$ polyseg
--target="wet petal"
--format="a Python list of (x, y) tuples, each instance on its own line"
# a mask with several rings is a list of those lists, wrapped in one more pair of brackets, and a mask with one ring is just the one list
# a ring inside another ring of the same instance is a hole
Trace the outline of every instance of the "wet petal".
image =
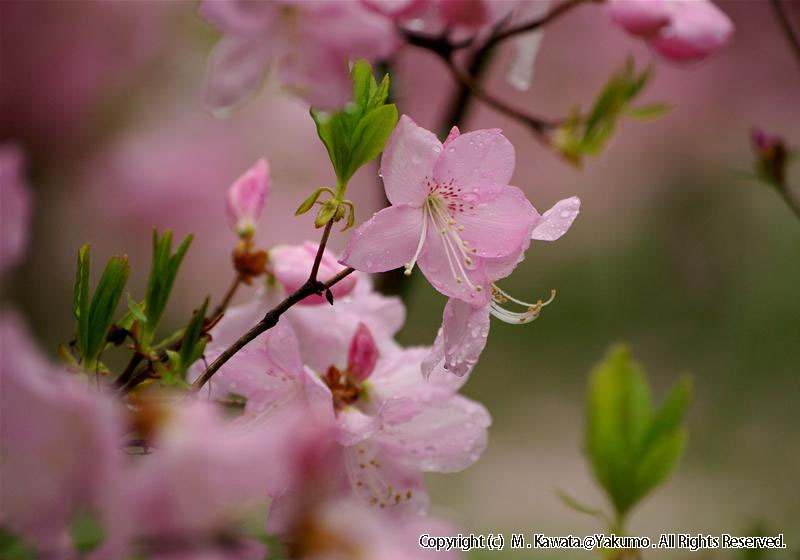
[(580, 199), (575, 196), (561, 200), (543, 214), (536, 223), (531, 236), (533, 240), (552, 241), (557, 240), (567, 232), (578, 215), (580, 210)]
[(359, 226), (353, 234), (343, 254), (340, 262), (355, 269), (372, 273), (388, 271), (402, 266), (411, 260), (417, 248), (421, 236), (423, 214), (421, 209), (406, 205), (400, 205), (386, 208), (378, 212), (368, 221)]
[(212, 109), (224, 111), (231, 108), (253, 92), (259, 85), (272, 55), (272, 45), (263, 39), (261, 35), (255, 36), (242, 36), (230, 35), (223, 38), (217, 45), (212, 53), (207, 74), (204, 95), (206, 102)]
[(499, 186), (508, 185), (514, 170), (515, 162), (515, 153), (513, 145), (502, 134), (500, 129), (485, 129), (462, 134), (450, 142), (436, 163), (434, 170), (434, 177), (438, 183), (447, 183), (452, 179), (465, 196), (481, 196), (493, 194)]
[(403, 114), (387, 143), (381, 159), (381, 172), (387, 197), (393, 205), (408, 204), (420, 207), (430, 191), (425, 181), (432, 181), (434, 166), (442, 151), (442, 145), (433, 133), (419, 126), (407, 116)]

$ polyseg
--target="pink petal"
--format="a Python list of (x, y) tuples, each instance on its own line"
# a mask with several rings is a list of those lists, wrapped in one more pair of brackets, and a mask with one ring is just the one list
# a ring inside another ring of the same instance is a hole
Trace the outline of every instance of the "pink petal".
[(338, 428), (336, 436), (338, 442), (344, 446), (349, 446), (354, 445), (371, 437), (381, 428), (381, 416), (368, 414), (351, 405), (338, 411), (336, 418), (336, 423)]
[(347, 57), (316, 43), (308, 43), (299, 48), (295, 47), (289, 55), (282, 58), (280, 66), (280, 72), (282, 80), (289, 90), (306, 100), (313, 107), (324, 110), (338, 110), (352, 98), (352, 85)]
[(411, 260), (417, 248), (422, 230), (423, 210), (407, 205), (400, 205), (386, 208), (378, 212), (368, 221), (359, 226), (353, 234), (343, 254), (340, 262), (358, 270), (372, 273), (388, 271), (402, 266)]
[(21, 149), (14, 143), (3, 143), (0, 147), (0, 273), (15, 264), (24, 254), (27, 244), (32, 202), (32, 194), (25, 178), (25, 169), (24, 156)]
[(516, 187), (502, 187), (496, 196), (465, 207), (464, 210), (455, 214), (455, 221), (465, 228), (459, 234), (464, 241), (477, 250), (477, 255), (484, 257), (502, 257), (515, 253), (529, 236), (535, 222), (537, 214), (523, 192)]
[(441, 363), (445, 369), (458, 376), (463, 376), (470, 372), (477, 362), (486, 344), (490, 325), (490, 317), (488, 305), (477, 307), (456, 299), (451, 298), (445, 307), (442, 326), (430, 355), (423, 364), (423, 373), (428, 375)]
[(436, 182), (445, 183), (453, 179), (457, 187), (461, 189), (462, 195), (477, 196), (494, 193), (498, 186), (508, 185), (514, 170), (515, 162), (515, 153), (513, 145), (504, 137), (499, 129), (485, 129), (462, 134), (450, 142), (436, 163), (433, 174)]
[(214, 48), (209, 65), (204, 94), (206, 102), (212, 109), (224, 111), (228, 110), (253, 93), (260, 84), (272, 55), (272, 45), (260, 35), (247, 37), (243, 36), (227, 35)]
[(358, 326), (350, 344), (347, 369), (348, 376), (357, 382), (362, 382), (368, 378), (372, 374), (379, 356), (379, 352), (374, 339), (367, 326), (362, 321)]
[[(425, 243), (418, 262), (420, 269), (433, 287), (441, 293), (450, 297), (480, 305), (488, 302), (489, 294), (487, 279), (483, 266), (482, 259), (475, 259), (472, 266), (468, 267), (458, 252), (456, 257), (451, 253), (448, 259), (445, 236), (437, 229), (429, 226)], [(460, 258), (461, 270), (455, 261)], [(481, 291), (475, 290), (477, 286), (482, 287)], [(467, 282), (464, 276), (469, 279), (472, 286)], [(457, 243), (451, 239), (449, 243)], [(457, 278), (461, 279), (460, 283)]]
[(230, 222), (239, 235), (250, 232), (255, 228), (255, 224), (261, 214), (270, 189), (269, 167), (265, 159), (261, 158), (231, 185), (227, 192), (226, 201), (226, 208)]
[(457, 126), (453, 126), (448, 134), (448, 135), (443, 145), (443, 148), (447, 147), (449, 144), (451, 142), (460, 135), (460, 131), (458, 127)]
[(670, 11), (667, 3), (662, 0), (609, 0), (607, 5), (610, 18), (613, 22), (622, 27), (631, 34), (647, 37), (652, 36), (670, 22)]
[(578, 215), (580, 210), (580, 199), (574, 196), (569, 198), (559, 201), (543, 214), (536, 223), (530, 238), (535, 240), (548, 241), (554, 241), (558, 239), (567, 232)]
[(669, 25), (663, 28), (651, 42), (654, 49), (666, 58), (679, 62), (689, 62), (701, 60), (709, 56), (724, 46), (730, 39), (734, 30), (733, 24), (726, 14), (709, 1), (703, 0), (673, 2), (673, 14)]
[(365, 503), (384, 510), (407, 512), (421, 515), (428, 510), (429, 500), (422, 481), (422, 475), (418, 469), (407, 467), (404, 461), (387, 454), (377, 445), (369, 441), (348, 448), (345, 454), (347, 471), (353, 492)]
[[(272, 248), (269, 253), (271, 270), (277, 280), (284, 288), (287, 293), (292, 293), (301, 287), (308, 279), (318, 248), (318, 242), (306, 241), (299, 245), (280, 245)], [(335, 255), (326, 249), (322, 257), (318, 274), (318, 278), (323, 281), (328, 280), (344, 269)], [(352, 274), (330, 288), (335, 298), (343, 297), (352, 291), (358, 281), (357, 275)], [(311, 305), (328, 304), (324, 296), (314, 294), (302, 300), (299, 305)]]
[(409, 116), (403, 115), (389, 139), (381, 159), (381, 172), (387, 197), (393, 205), (408, 204), (418, 207), (422, 205), (429, 192), (426, 182), (432, 180), (434, 167), (442, 149), (442, 145), (433, 133), (419, 126)]
[(490, 415), (483, 405), (456, 394), (449, 399), (430, 406), (409, 422), (385, 428), (376, 438), (388, 453), (402, 458), (407, 464), (411, 464), (425, 472), (455, 472), (465, 469), (476, 461), (487, 446), (488, 435), (487, 430), (491, 423)]

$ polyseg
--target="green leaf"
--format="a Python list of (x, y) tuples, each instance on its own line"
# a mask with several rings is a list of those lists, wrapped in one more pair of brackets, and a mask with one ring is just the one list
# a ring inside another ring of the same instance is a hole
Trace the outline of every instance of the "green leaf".
[(74, 293), (73, 312), (76, 323), (75, 326), (75, 334), (76, 346), (81, 355), (85, 355), (87, 343), (89, 326), (89, 305), (90, 301), (89, 297), (90, 283), (90, 246), (87, 244), (80, 248), (77, 259), (76, 276), (74, 287)]
[(147, 321), (147, 317), (145, 311), (144, 303), (139, 303), (135, 301), (129, 293), (127, 295), (127, 306), (131, 314), (132, 318), (139, 321), (143, 324)]
[(339, 202), (335, 199), (328, 199), (323, 204), (315, 219), (315, 227), (320, 228), (324, 226), (335, 217), (336, 214), (339, 207)]
[(163, 235), (159, 236), (158, 231), (153, 230), (153, 252), (152, 261), (145, 300), (145, 312), (147, 319), (144, 325), (141, 343), (146, 347), (152, 342), (153, 336), (167, 304), (178, 270), (192, 240), (192, 236), (188, 235), (179, 246), (176, 252), (172, 254), (172, 234), (171, 230), (165, 230)]
[(192, 317), (184, 333), (181, 344), (179, 356), (180, 360), (180, 368), (179, 372), (183, 378), (185, 373), (192, 364), (201, 357), (204, 351), (208, 338), (204, 331), (206, 314), (209, 302), (207, 297), (202, 306), (194, 312)]
[(654, 103), (656, 104), (645, 105), (638, 107), (631, 107), (626, 110), (626, 114), (631, 117), (640, 120), (648, 120), (660, 117), (669, 112), (672, 108), (671, 106), (665, 103)]
[(97, 548), (105, 537), (104, 531), (97, 517), (86, 512), (78, 512), (70, 524), (69, 530), (76, 551), (83, 555), (88, 553)]
[(398, 120), (397, 110), (395, 104), (382, 106), (369, 112), (359, 123), (352, 137), (352, 145), (348, 167), (345, 173), (345, 181), (349, 179), (361, 166), (375, 158), (381, 153)]
[(598, 509), (585, 505), (567, 493), (561, 490), (556, 490), (556, 494), (565, 505), (571, 509), (580, 513), (592, 516), (607, 522), (608, 518), (604, 512)]
[(625, 346), (618, 346), (610, 351), (606, 359), (592, 371), (588, 392), (585, 440), (586, 451), (596, 477), (608, 494), (620, 518), (624, 517), (633, 506), (667, 477), (674, 467), (686, 441), (686, 431), (682, 423), (690, 398), (690, 385), (688, 380), (682, 380), (673, 390), (658, 411), (653, 405), (648, 382), (642, 368), (632, 361), (630, 352)]
[(295, 216), (301, 215), (309, 211), (317, 201), (320, 195), (324, 192), (328, 192), (332, 196), (336, 196), (333, 190), (327, 187), (320, 187), (322, 188), (315, 189), (310, 196), (305, 199), (300, 205), (295, 212)]
[(90, 365), (94, 362), (105, 346), (106, 338), (109, 328), (113, 322), (115, 313), (127, 281), (130, 269), (127, 257), (110, 257), (93, 295), (88, 314), (88, 330), (84, 358)]
[(352, 66), (351, 75), (353, 86), (353, 101), (339, 111), (332, 113), (311, 109), (310, 114), (316, 125), (318, 135), (325, 146), (335, 172), (339, 185), (345, 185), (360, 167), (380, 154), (388, 137), (397, 121), (397, 113), (394, 105), (384, 105), (389, 95), (390, 77), (386, 74), (379, 85), (375, 79), (370, 65), (367, 61), (359, 60)]
[(4, 528), (0, 526), (0, 558), (7, 560), (34, 560), (38, 558), (34, 547), (20, 537)]

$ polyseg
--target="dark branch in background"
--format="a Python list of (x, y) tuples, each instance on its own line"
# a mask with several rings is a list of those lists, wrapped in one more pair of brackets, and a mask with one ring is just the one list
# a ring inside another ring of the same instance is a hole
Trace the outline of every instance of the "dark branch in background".
[(783, 5), (780, 0), (770, 0), (773, 10), (781, 28), (794, 53), (797, 62), (800, 64), (800, 38), (793, 28), (787, 10)]
[(800, 202), (789, 190), (788, 186), (784, 185), (783, 188), (778, 188), (777, 190), (791, 210), (796, 214), (796, 215), (800, 220)]
[(214, 310), (211, 315), (212, 323), (216, 322), (215, 320), (222, 316), (227, 308), (243, 280), (241, 274), (237, 274), (234, 280), (218, 306)]

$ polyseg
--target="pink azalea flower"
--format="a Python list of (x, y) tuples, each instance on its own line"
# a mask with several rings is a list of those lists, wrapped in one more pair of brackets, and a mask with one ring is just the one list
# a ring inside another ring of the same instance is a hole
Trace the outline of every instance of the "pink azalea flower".
[(257, 88), (271, 63), (276, 64), (283, 84), (315, 106), (324, 109), (338, 109), (350, 99), (351, 91), (348, 61), (362, 58), (373, 61), (387, 57), (398, 44), (394, 25), (390, 20), (372, 11), (356, 0), (280, 0), (268, 2), (247, 2), (240, 0), (204, 0), (200, 11), (206, 19), (223, 32), (224, 36), (214, 50), (210, 63), (205, 96), (214, 108), (229, 108)]
[(76, 511), (81, 507), (98, 512), (118, 469), (121, 425), (113, 403), (90, 389), (75, 376), (55, 366), (44, 358), (17, 316), (6, 314), (0, 317), (0, 339), (2, 343), (0, 354), (0, 443), (0, 524), (20, 534), (35, 545), (43, 557), (67, 557), (60, 555), (71, 545), (67, 529)]
[(417, 264), (434, 287), (443, 294), (477, 305), (487, 304), (491, 297), (488, 272), (494, 259), (503, 259), (520, 253), (528, 245), (537, 214), (521, 190), (508, 185), (514, 170), (515, 157), (514, 148), (498, 129), (481, 130), (461, 135), (455, 127), (443, 146), (433, 133), (418, 126), (407, 116), (403, 116), (388, 142), (381, 161), (381, 170), (387, 196), (392, 205), (382, 210), (356, 229), (342, 257), (343, 263), (366, 272), (381, 272), (404, 266), (408, 276)]
[(230, 223), (240, 237), (251, 237), (255, 231), (256, 223), (262, 212), (265, 202), (270, 190), (270, 183), (269, 166), (264, 158), (259, 160), (229, 187), (226, 197), (226, 209)]
[(691, 62), (701, 60), (711, 55), (727, 44), (733, 33), (733, 25), (728, 16), (708, 0), (609, 0), (608, 7), (611, 19), (630, 33), (642, 37), (660, 54), (668, 59), (679, 62)]
[[(443, 321), (432, 350), (422, 363), (422, 372), (426, 376), (441, 367), (459, 376), (465, 375), (473, 368), (485, 346), (490, 326), (490, 314), (509, 324), (522, 324), (535, 320), (542, 308), (552, 301), (554, 292), (548, 301), (531, 303), (516, 299), (499, 288), (496, 284), (492, 284), (492, 299), (488, 304), (479, 306), (472, 305), (452, 297), (445, 306)], [(558, 202), (550, 209), (536, 219), (531, 235), (533, 240), (555, 241), (569, 229), (579, 213), (580, 201), (576, 196)], [(491, 269), (497, 278), (508, 275), (522, 255), (503, 259), (494, 259)], [(504, 307), (507, 303), (515, 304), (524, 310), (516, 313)]]
[(32, 199), (31, 193), (24, 176), (24, 157), (22, 151), (17, 145), (10, 143), (3, 143), (0, 147), (0, 272), (5, 271), (16, 263), (23, 255), (27, 245)]
[[(318, 242), (306, 241), (299, 245), (281, 245), (274, 247), (270, 250), (270, 256), (271, 270), (275, 277), (282, 285), (287, 293), (292, 293), (301, 287), (308, 279), (318, 248)], [(318, 278), (323, 281), (328, 280), (345, 268), (337, 262), (338, 258), (326, 249), (323, 254), (318, 274)], [(358, 280), (357, 276), (352, 274), (330, 288), (334, 299), (345, 296), (353, 290)], [(301, 301), (300, 305), (315, 305), (327, 303), (324, 296), (312, 295)]]
[[(474, 462), (485, 447), (490, 418), (483, 406), (455, 394), (465, 380), (436, 369), (426, 382), (420, 374), (421, 362), (428, 352), (425, 348), (401, 349), (390, 337), (399, 326), (394, 319), (386, 320), (385, 305), (375, 305), (374, 294), (354, 294), (330, 306), (311, 306), (293, 308), (280, 320), (279, 324), (229, 360), (209, 383), (210, 395), (220, 398), (233, 392), (246, 397), (245, 417), (270, 423), (269, 417), (286, 404), (302, 398), (310, 413), (321, 423), (335, 426), (335, 440), (341, 447), (344, 456), (338, 466), (331, 466), (331, 476), (343, 477), (351, 491), (367, 502), (384, 507), (420, 512), (427, 508), (427, 498), (422, 481), (422, 472), (449, 472), (462, 469)], [(366, 328), (375, 345), (369, 344), (369, 354), (377, 353), (370, 375), (364, 379), (350, 371), (360, 360), (348, 359), (351, 349), (362, 344)], [(297, 323), (309, 336), (298, 336), (291, 327)], [(216, 330), (226, 330), (224, 318), (211, 334), (217, 341)], [(357, 316), (343, 312), (346, 308), (360, 310)], [(340, 305), (338, 313), (330, 311)], [(215, 351), (207, 353), (213, 359)]]

